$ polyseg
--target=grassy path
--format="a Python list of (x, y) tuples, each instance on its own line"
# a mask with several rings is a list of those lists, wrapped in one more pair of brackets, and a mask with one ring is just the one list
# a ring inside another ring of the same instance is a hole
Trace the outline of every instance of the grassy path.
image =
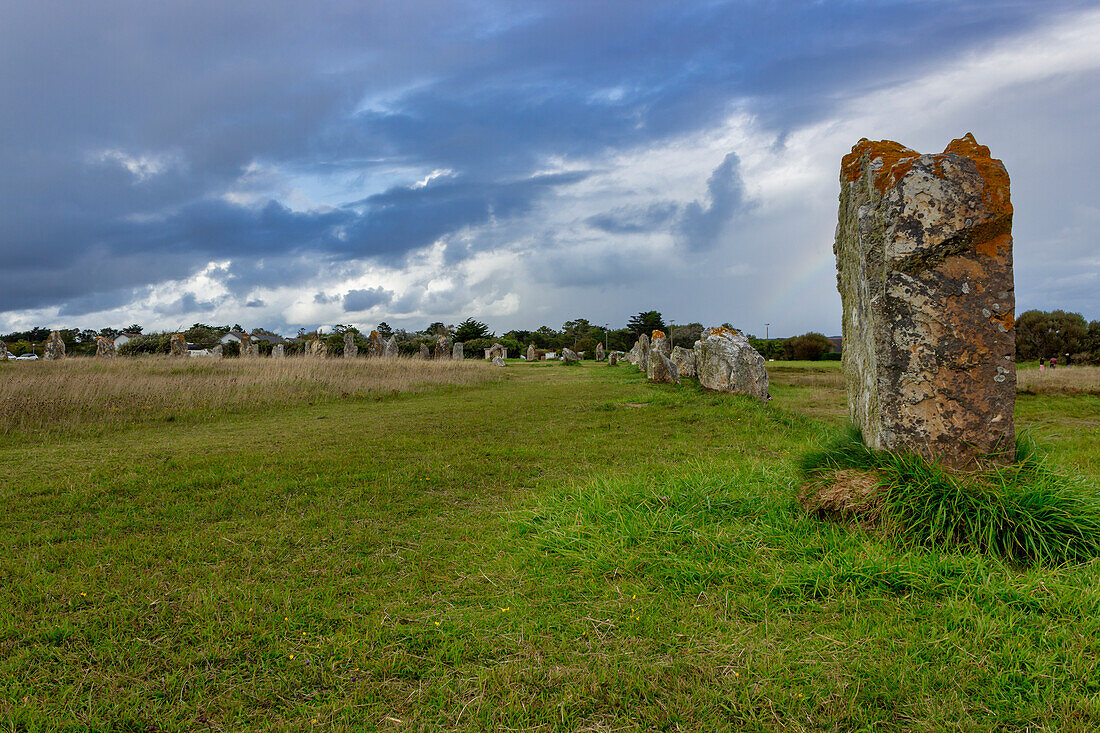
[[(207, 424), (154, 424), (100, 437), (0, 448), (0, 464), (15, 468), (0, 485), (0, 681), (0, 725), (27, 730), (530, 730), (901, 729), (916, 728), (1092, 730), (1100, 724), (1095, 648), (1100, 635), (1100, 577), (1095, 566), (1019, 572), (984, 557), (898, 550), (860, 532), (819, 525), (798, 513), (791, 502), (792, 458), (838, 418), (827, 376), (777, 384), (770, 407), (739, 398), (648, 385), (632, 368), (516, 364), (502, 383), (218, 417)], [(1094, 463), (1100, 439), (1058, 437), (1058, 419), (1034, 410), (1059, 458), (1086, 469)]]

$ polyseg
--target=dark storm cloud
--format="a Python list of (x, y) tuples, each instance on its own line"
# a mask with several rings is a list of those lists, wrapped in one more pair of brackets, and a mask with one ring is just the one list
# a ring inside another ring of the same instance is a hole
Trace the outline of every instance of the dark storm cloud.
[(646, 233), (665, 229), (680, 208), (675, 202), (661, 202), (646, 206), (621, 206), (600, 214), (585, 218), (585, 223), (594, 228), (610, 234), (629, 234)]
[(217, 300), (204, 300), (200, 301), (194, 293), (185, 293), (179, 298), (169, 304), (157, 307), (155, 311), (162, 315), (178, 315), (206, 311), (214, 308), (217, 304)]
[[(433, 2), (373, 3), (345, 0), (277, 7), (257, 0), (140, 3), (114, 0), (88, 4), (19, 0), (0, 26), (0, 250), (0, 313), (57, 304), (72, 314), (101, 297), (193, 274), (213, 259), (233, 259), (226, 285), (237, 295), (259, 286), (295, 285), (349, 258), (381, 258), (394, 262), (416, 247), (490, 221), (524, 216), (543, 198), (584, 175), (539, 176), (548, 158), (590, 156), (653, 145), (672, 136), (709, 128), (735, 108), (748, 108), (779, 137), (793, 126), (822, 117), (848, 96), (913, 75), (948, 54), (995, 39), (1078, 3), (894, 2), (682, 2), (678, 0), (611, 0), (594, 3)], [(350, 205), (303, 213), (276, 201), (250, 208), (225, 201), (255, 163), (294, 177), (348, 172), (368, 183), (376, 173), (406, 166), (451, 169), (453, 177), (418, 189), (398, 186)], [(703, 248), (740, 205), (742, 195), (734, 164), (711, 177), (710, 199), (685, 208), (677, 225), (689, 247)], [(672, 219), (657, 204), (637, 216), (616, 209), (588, 223), (610, 234), (668, 227)], [(447, 249), (451, 263), (478, 250), (476, 243)]]
[(392, 300), (393, 292), (379, 287), (374, 288), (350, 290), (344, 295), (343, 302), (344, 308), (349, 311), (356, 311), (367, 310), (377, 305), (388, 303)]
[(730, 152), (712, 174), (707, 183), (709, 203), (694, 201), (685, 206), (677, 226), (677, 230), (687, 248), (696, 251), (708, 248), (715, 244), (724, 227), (738, 214), (746, 208), (745, 192), (739, 169), (739, 159), (736, 154)]

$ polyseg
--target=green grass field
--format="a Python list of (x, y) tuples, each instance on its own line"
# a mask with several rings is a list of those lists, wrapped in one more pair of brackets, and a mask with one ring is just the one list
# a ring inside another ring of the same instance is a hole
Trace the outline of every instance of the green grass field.
[[(771, 364), (774, 400), (766, 406), (745, 398), (649, 384), (633, 367), (586, 363), (579, 369), (512, 362), (500, 380), (409, 393), (334, 397), (276, 407), (265, 403), (200, 420), (154, 421), (5, 442), (0, 450), (0, 729), (35, 731), (333, 730), (1033, 730), (1088, 731), (1100, 729), (1100, 563), (1021, 570), (984, 555), (899, 547), (858, 529), (825, 524), (807, 516), (795, 502), (798, 456), (842, 428), (845, 418), (842, 378), (836, 364)], [(1056, 467), (1100, 479), (1100, 396), (1025, 394), (1018, 402), (1018, 428), (1028, 430)]]

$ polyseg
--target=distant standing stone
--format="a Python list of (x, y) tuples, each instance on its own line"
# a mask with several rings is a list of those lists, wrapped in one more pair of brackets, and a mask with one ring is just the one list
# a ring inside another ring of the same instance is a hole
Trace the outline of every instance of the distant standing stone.
[(562, 350), (562, 361), (566, 363), (576, 363), (580, 361), (580, 357), (577, 353), (570, 349), (566, 348)]
[(658, 360), (651, 357), (657, 353), (662, 353), (667, 357), (671, 355), (671, 349), (669, 340), (663, 331), (659, 330), (654, 330), (651, 335), (651, 338), (649, 351), (650, 357), (647, 361), (646, 373), (648, 378), (654, 379), (654, 370), (658, 365)]
[(272, 358), (285, 358), (285, 345), (281, 343), (273, 345), (271, 355)]
[[(384, 358), (397, 358), (399, 354), (398, 344), (395, 336), (391, 336), (384, 344), (381, 354)], [(370, 351), (372, 356), (374, 356), (374, 337), (377, 333), (376, 331), (372, 333), (372, 342)]]
[[(212, 348), (211, 353), (211, 357), (218, 359), (222, 359), (224, 354), (223, 353), (223, 345), (219, 343)], [(283, 355), (281, 350), (282, 346), (281, 344), (276, 347), (280, 349), (279, 357)], [(275, 352), (273, 348), (273, 356), (275, 356)]]
[(353, 331), (345, 331), (343, 338), (344, 345), (343, 350), (343, 357), (346, 359), (353, 359), (358, 357), (358, 347), (355, 341)]
[(610, 366), (617, 366), (619, 358), (618, 353), (612, 352), (608, 359)]
[(956, 468), (972, 468), (983, 456), (1007, 464), (1014, 459), (1015, 348), (1014, 289), (1009, 176), (1003, 164), (969, 134), (949, 144), (943, 153), (922, 155), (895, 142), (861, 140), (841, 162), (839, 220), (834, 248), (843, 308), (843, 355), (850, 413), (869, 447), (918, 454)]
[(8, 358), (8, 353), (6, 345), (1, 339), (0, 342), (0, 361), (7, 360)]
[(748, 340), (740, 331), (723, 327), (718, 327), (705, 330), (701, 340), (694, 344), (696, 376), (702, 386), (717, 391), (749, 394), (761, 400), (768, 399), (768, 378), (763, 357), (751, 346)]
[(595, 357), (597, 361), (603, 361), (606, 355), (604, 348), (602, 344), (597, 344), (595, 352)]
[(244, 335), (240, 342), (239, 354), (240, 358), (252, 358), (258, 355), (257, 345), (249, 336)]
[[(372, 330), (368, 339), (368, 345), (367, 356), (370, 358), (377, 358), (390, 355), (386, 353), (389, 346), (389, 342), (383, 343), (382, 337), (377, 330)], [(392, 356), (397, 357), (396, 344), (396, 337), (391, 337), (390, 341), (392, 341), (394, 346), (394, 351)]]
[(441, 335), (436, 338), (434, 353), (434, 358), (437, 360), (450, 360), (452, 353), (452, 344), (450, 338)]
[(327, 343), (318, 337), (314, 338), (310, 339), (307, 345), (307, 352), (309, 356), (317, 358), (326, 358), (328, 353)]
[(461, 361), (464, 359), (464, 344), (461, 342), (455, 342), (452, 348), (452, 352), (451, 356), (452, 360)]
[(114, 340), (103, 336), (98, 336), (96, 340), (96, 358), (114, 358), (117, 354), (117, 349), (115, 346)]
[(696, 374), (695, 359), (695, 351), (678, 346), (672, 348), (671, 362), (676, 366), (680, 378), (687, 377), (695, 378)]
[(648, 366), (651, 349), (651, 345), (648, 336), (643, 333), (639, 338), (636, 346), (637, 350), (637, 360), (635, 363), (639, 370), (648, 374)]
[(44, 348), (44, 359), (49, 360), (60, 360), (66, 357), (66, 349), (63, 339), (58, 331), (52, 331), (49, 336)]
[(170, 356), (173, 358), (179, 358), (188, 356), (188, 350), (185, 338), (182, 334), (177, 333), (172, 335), (170, 339), (169, 350)]
[(498, 357), (502, 359), (507, 359), (507, 351), (500, 343), (493, 343), (488, 352), (488, 357), (490, 360)]
[(526, 360), (529, 362), (537, 360), (537, 352), (535, 346), (532, 341), (532, 343), (530, 343), (526, 352)]
[(427, 345), (428, 344), (421, 343), (419, 353), (419, 358), (423, 360), (430, 360), (431, 356), (431, 353)]

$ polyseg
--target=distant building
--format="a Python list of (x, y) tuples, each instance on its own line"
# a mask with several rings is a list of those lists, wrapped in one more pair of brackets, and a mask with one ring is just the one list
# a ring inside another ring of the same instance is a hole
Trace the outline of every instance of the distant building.
[(231, 343), (242, 343), (245, 339), (252, 339), (246, 332), (231, 330), (220, 339), (220, 343), (224, 345)]
[(114, 344), (116, 349), (141, 335), (140, 333), (124, 332), (117, 335), (114, 339)]

